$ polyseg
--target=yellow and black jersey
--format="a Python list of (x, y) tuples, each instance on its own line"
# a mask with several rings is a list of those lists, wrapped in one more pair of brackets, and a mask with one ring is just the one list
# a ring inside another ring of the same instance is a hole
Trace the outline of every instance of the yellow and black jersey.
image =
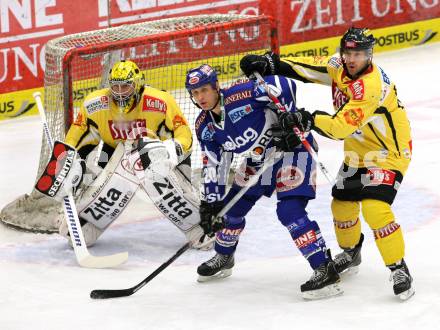
[(120, 120), (118, 115), (119, 111), (118, 106), (112, 99), (110, 89), (102, 89), (93, 92), (86, 97), (74, 122), (67, 133), (65, 142), (79, 150), (91, 150), (90, 146), (96, 146), (101, 140), (114, 149), (119, 142), (131, 139), (137, 139), (143, 136), (158, 137), (162, 140), (172, 138), (180, 143), (185, 153), (191, 151), (192, 141), (192, 135), (186, 119), (171, 94), (146, 86), (141, 91), (141, 96), (138, 102), (131, 111), (123, 115), (124, 120)]
[(335, 55), (328, 57), (291, 57), (283, 58), (280, 73), (305, 82), (319, 83), (331, 86), (335, 114), (331, 115), (320, 111), (314, 112), (315, 127), (319, 133), (330, 138), (344, 140), (345, 163), (351, 167), (376, 167), (399, 170), (403, 175), (409, 164), (411, 156), (411, 139), (409, 122), (404, 108), (398, 99), (395, 85), (378, 65), (373, 64), (358, 78), (354, 80), (347, 76), (340, 55)]

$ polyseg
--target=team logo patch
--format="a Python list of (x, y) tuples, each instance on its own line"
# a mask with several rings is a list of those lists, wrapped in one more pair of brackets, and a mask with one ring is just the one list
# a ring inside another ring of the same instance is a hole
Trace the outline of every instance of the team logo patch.
[(235, 123), (239, 121), (242, 118), (252, 112), (253, 112), (253, 109), (251, 105), (249, 104), (247, 104), (247, 105), (239, 107), (229, 112), (228, 115), (233, 123)]
[(358, 80), (357, 80), (348, 86), (353, 96), (353, 99), (356, 100), (362, 100), (364, 97), (364, 93), (365, 89), (364, 88), (364, 84), (362, 79)]
[(105, 96), (105, 95), (98, 98), (94, 98), (85, 102), (84, 101), (84, 106), (88, 114), (90, 115), (96, 112), (103, 110), (108, 110), (109, 108), (109, 100), (108, 96)]
[(201, 139), (207, 141), (211, 141), (215, 132), (215, 130), (214, 126), (212, 122), (209, 122), (204, 128), (202, 131), (201, 135)]
[(190, 85), (194, 85), (198, 83), (200, 79), (199, 78), (198, 76), (194, 76), (189, 79), (189, 83)]
[(283, 192), (294, 189), (301, 185), (303, 182), (305, 177), (303, 171), (297, 167), (293, 166), (285, 166), (287, 167), (280, 168), (277, 173), (276, 178), (276, 188), (277, 192)]
[(186, 125), (186, 126), (188, 125), (186, 121), (182, 116), (176, 115), (173, 119), (173, 126), (174, 130), (175, 130), (181, 126)]
[(342, 61), (340, 57), (333, 57), (329, 60), (328, 65), (333, 67), (337, 69), (342, 66)]
[(83, 112), (79, 112), (74, 122), (73, 121), (73, 125), (77, 126), (81, 126), (84, 121), (84, 117), (82, 113)]
[(167, 106), (165, 102), (161, 99), (153, 97), (148, 95), (144, 95), (143, 106), (142, 111), (146, 111), (157, 112), (165, 113), (167, 109)]
[(361, 125), (362, 121), (364, 118), (364, 114), (362, 110), (363, 109), (357, 108), (355, 109), (351, 109), (345, 112), (344, 115), (345, 121), (349, 124), (353, 126), (359, 127)]
[(245, 162), (243, 162), (240, 166), (236, 173), (234, 177), (234, 183), (241, 187), (244, 187), (252, 176), (256, 174), (257, 170), (253, 167), (247, 166)]

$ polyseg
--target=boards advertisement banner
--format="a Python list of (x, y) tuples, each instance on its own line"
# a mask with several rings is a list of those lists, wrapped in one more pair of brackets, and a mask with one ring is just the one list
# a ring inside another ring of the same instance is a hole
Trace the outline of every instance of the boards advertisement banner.
[(162, 18), (203, 14), (225, 13), (244, 14), (265, 14), (272, 15), (278, 23), (278, 30), (282, 56), (302, 56), (306, 55), (321, 56), (330, 55), (336, 51), (340, 35), (350, 26), (367, 26), (372, 29), (377, 41), (376, 51), (389, 50), (418, 45), (439, 40), (440, 31), (440, 0), (288, 0), (275, 1), (267, 0), (101, 0), (95, 1), (81, 0), (0, 0), (0, 120), (38, 114), (31, 94), (38, 90), (42, 91), (45, 65), (44, 52), (45, 45), (48, 40), (69, 34)]

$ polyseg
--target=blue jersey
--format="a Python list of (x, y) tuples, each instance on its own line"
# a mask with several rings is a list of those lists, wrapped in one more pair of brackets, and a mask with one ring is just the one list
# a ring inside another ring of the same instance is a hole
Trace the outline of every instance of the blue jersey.
[[(234, 154), (246, 154), (248, 164), (257, 167), (263, 163), (266, 156), (266, 150), (273, 147), (272, 140), (271, 127), (278, 122), (276, 108), (270, 99), (264, 87), (260, 85), (255, 81), (249, 80), (220, 91), (222, 108), (222, 113), (219, 119), (210, 111), (202, 111), (197, 118), (195, 126), (197, 137), (201, 145), (203, 160), (203, 168), (202, 181), (204, 186), (202, 195), (202, 199), (212, 202), (223, 199), (230, 165)], [(293, 80), (282, 76), (268, 76), (264, 78), (272, 92), (285, 107), (287, 111), (296, 111), (296, 85)], [(301, 145), (297, 147), (298, 151), (305, 151)], [(308, 140), (314, 139), (310, 134)]]

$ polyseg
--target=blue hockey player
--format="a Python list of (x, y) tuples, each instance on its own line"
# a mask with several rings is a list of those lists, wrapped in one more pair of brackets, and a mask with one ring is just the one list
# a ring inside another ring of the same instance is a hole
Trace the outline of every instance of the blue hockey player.
[[(283, 130), (278, 124), (278, 114), (264, 87), (254, 80), (247, 80), (236, 84), (227, 89), (220, 89), (216, 73), (210, 66), (205, 64), (189, 71), (186, 78), (186, 87), (194, 104), (202, 110), (195, 123), (195, 130), (202, 149), (203, 164), (202, 179), (203, 184), (202, 199), (200, 209), (201, 225), (207, 232), (216, 231), (216, 216), (223, 207), (246, 183), (250, 176), (256, 173), (263, 164), (269, 153), (276, 148), (283, 151), (275, 162), (230, 210), (224, 216), (224, 228), (216, 232), (215, 256), (198, 267), (199, 282), (230, 276), (234, 265), (234, 255), (240, 235), (245, 226), (245, 216), (262, 196), (270, 197), (275, 189), (278, 197), (277, 210), (278, 219), (286, 227), (295, 243), (314, 271), (310, 280), (301, 285), (302, 296), (306, 299), (315, 299), (337, 295), (343, 293), (338, 283), (340, 279), (317, 223), (308, 218), (306, 207), (309, 200), (315, 198), (315, 190), (314, 177), (316, 173), (315, 165), (311, 157), (293, 132)], [(264, 78), (271, 92), (275, 94), (288, 111), (296, 111), (295, 100), (296, 86), (293, 80), (280, 76), (268, 76)], [(246, 154), (242, 164), (236, 174), (231, 188), (225, 197), (225, 191), (230, 164), (233, 154)], [(311, 134), (306, 138), (312, 145), (314, 141)]]

